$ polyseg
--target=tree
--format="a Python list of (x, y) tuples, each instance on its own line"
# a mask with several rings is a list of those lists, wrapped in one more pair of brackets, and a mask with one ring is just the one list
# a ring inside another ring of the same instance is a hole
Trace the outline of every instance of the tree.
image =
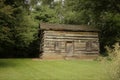
[(41, 4), (42, 3), (41, 5), (38, 5), (34, 7), (35, 9), (36, 10), (32, 12), (32, 14), (38, 22), (44, 22), (57, 23), (62, 23), (61, 18), (62, 14), (60, 2), (55, 2), (52, 0), (42, 0)]
[(36, 40), (37, 40), (36, 36), (38, 36), (34, 34), (37, 34), (38, 30), (38, 26), (34, 21), (34, 20), (30, 14), (28, 13), (30, 13), (29, 8), (31, 7), (29, 7), (30, 5), (29, 4), (25, 4), (25, 1), (24, 0), (20, 1), (22, 0), (2, 0), (0, 3), (1, 4), (0, 7), (0, 24), (1, 22), (0, 26), (1, 30), (0, 28), (0, 53), (4, 53), (0, 55), (5, 56), (15, 56), (19, 57), (24, 56), (28, 56), (30, 52), (29, 49), (30, 44)]

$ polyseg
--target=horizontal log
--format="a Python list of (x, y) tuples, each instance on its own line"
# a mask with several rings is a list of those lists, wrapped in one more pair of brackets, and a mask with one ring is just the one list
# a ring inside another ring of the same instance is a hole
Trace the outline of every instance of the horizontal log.
[(98, 39), (96, 38), (87, 39), (85, 38), (59, 38), (61, 39), (53, 38), (47, 38), (43, 39), (46, 40), (57, 41), (70, 41), (83, 40), (97, 40), (98, 42)]
[(99, 33), (95, 32), (74, 32), (68, 31), (70, 32), (66, 31), (44, 31), (44, 33), (49, 34), (55, 34), (53, 33), (62, 34), (83, 34), (81, 35), (85, 34), (89, 34), (96, 35)]
[(67, 35), (59, 35), (53, 34), (55, 35), (49, 34), (50, 35), (45, 34), (44, 36), (52, 36), (56, 37), (57, 36), (70, 37), (98, 37), (98, 35), (74, 35), (76, 34), (73, 35), (69, 34), (71, 35), (65, 34)]
[(65, 38), (75, 38), (80, 39), (81, 38), (90, 39), (88, 38), (92, 39), (99, 38), (95, 36), (44, 36), (44, 38), (54, 38), (52, 39), (56, 38), (54, 39), (59, 38), (57, 39), (62, 38), (64, 39)]
[(81, 47), (79, 48), (83, 47), (86, 47), (86, 43), (83, 44), (79, 43), (78, 44), (74, 44), (75, 47)]
[(45, 50), (43, 51), (46, 53), (55, 53), (55, 51)]
[(67, 39), (50, 39), (46, 38), (45, 40), (52, 41), (62, 41), (60, 42), (67, 41), (73, 41), (75, 40)]
[(74, 53), (79, 53), (90, 54), (95, 53), (99, 53), (99, 51), (89, 51), (91, 52), (83, 51), (74, 51)]
[(86, 48), (74, 48), (74, 51), (79, 51), (86, 50)]

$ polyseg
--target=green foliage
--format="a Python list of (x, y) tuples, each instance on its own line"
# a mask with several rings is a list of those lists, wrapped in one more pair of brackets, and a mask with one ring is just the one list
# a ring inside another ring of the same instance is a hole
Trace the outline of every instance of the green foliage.
[(43, 5), (51, 5), (51, 3), (55, 0), (42, 0)]
[[(85, 9), (85, 5), (89, 6), (90, 5), (86, 5), (90, 2), (86, 0), (87, 1), (81, 0), (74, 0), (76, 1), (70, 0), (66, 0), (65, 3), (65, 8), (67, 9), (64, 9), (68, 12), (67, 13), (65, 16), (65, 20), (64, 18), (65, 22), (65, 23), (72, 24), (86, 24), (90, 23), (91, 19), (92, 15), (91, 17), (92, 13), (91, 10), (86, 8)], [(66, 15), (70, 13), (72, 13), (72, 18), (71, 15), (67, 16), (69, 15)], [(70, 22), (68, 18), (71, 17), (70, 20)]]
[(33, 10), (31, 14), (35, 17), (35, 20), (39, 21), (37, 22), (42, 22), (57, 23), (64, 23), (64, 16), (65, 12), (64, 14), (65, 10), (63, 6), (62, 7), (62, 2), (61, 1), (55, 2), (52, 0), (42, 0), (41, 4), (42, 3), (43, 4), (34, 6), (34, 10), (35, 8), (34, 12)]
[(14, 41), (13, 43), (11, 36), (12, 38), (11, 34), (12, 36), (11, 30), (11, 28), (10, 30), (13, 20), (11, 19), (13, 19), (12, 15), (14, 10), (12, 6), (5, 4), (5, 0), (1, 0), (0, 3), (0, 46), (1, 50), (0, 48), (0, 54), (3, 50), (4, 52), (4, 48), (5, 49), (14, 43)]
[(33, 16), (34, 15), (36, 20), (43, 22), (46, 22), (55, 23), (60, 21), (57, 19), (56, 12), (55, 13), (54, 9), (49, 8), (48, 6), (43, 6), (45, 7), (38, 7), (37, 6), (36, 11), (33, 12)]
[[(1, 0), (0, 3), (0, 57), (8, 56), (9, 57), (15, 56), (18, 57), (25, 57), (29, 56), (30, 53), (32, 53), (30, 49), (31, 48), (30, 45), (37, 40), (38, 40), (37, 33), (38, 35), (38, 26), (36, 22), (35, 22), (33, 17), (31, 16), (33, 15), (27, 15), (30, 13), (29, 9), (29, 5), (24, 3), (24, 0), (20, 1), (22, 0), (9, 0), (11, 1), (5, 0)], [(38, 51), (37, 48), (36, 51)]]
[(119, 43), (117, 43), (113, 46), (114, 48), (113, 49), (109, 48), (107, 48), (109, 55), (109, 56), (112, 60), (112, 61), (108, 66), (110, 67), (106, 70), (109, 70), (107, 71), (109, 76), (109, 80), (120, 80), (120, 63), (119, 65), (120, 61), (120, 47)]

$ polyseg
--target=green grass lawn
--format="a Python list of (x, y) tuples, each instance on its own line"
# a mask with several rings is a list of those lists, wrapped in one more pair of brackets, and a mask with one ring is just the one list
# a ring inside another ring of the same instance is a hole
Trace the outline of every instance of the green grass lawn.
[(104, 66), (103, 66), (101, 62), (93, 61), (74, 60), (44, 60), (40, 61), (42, 60), (23, 59), (0, 59), (0, 80), (103, 80), (105, 76)]

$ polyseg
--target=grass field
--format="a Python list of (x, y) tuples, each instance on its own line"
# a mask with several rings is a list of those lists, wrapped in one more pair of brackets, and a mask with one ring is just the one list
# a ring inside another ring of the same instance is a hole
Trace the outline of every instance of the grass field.
[(99, 62), (95, 61), (91, 61), (75, 60), (49, 60), (51, 61), (46, 60), (42, 61), (38, 60), (26, 59), (0, 59), (0, 80), (103, 80), (105, 76), (104, 66)]

